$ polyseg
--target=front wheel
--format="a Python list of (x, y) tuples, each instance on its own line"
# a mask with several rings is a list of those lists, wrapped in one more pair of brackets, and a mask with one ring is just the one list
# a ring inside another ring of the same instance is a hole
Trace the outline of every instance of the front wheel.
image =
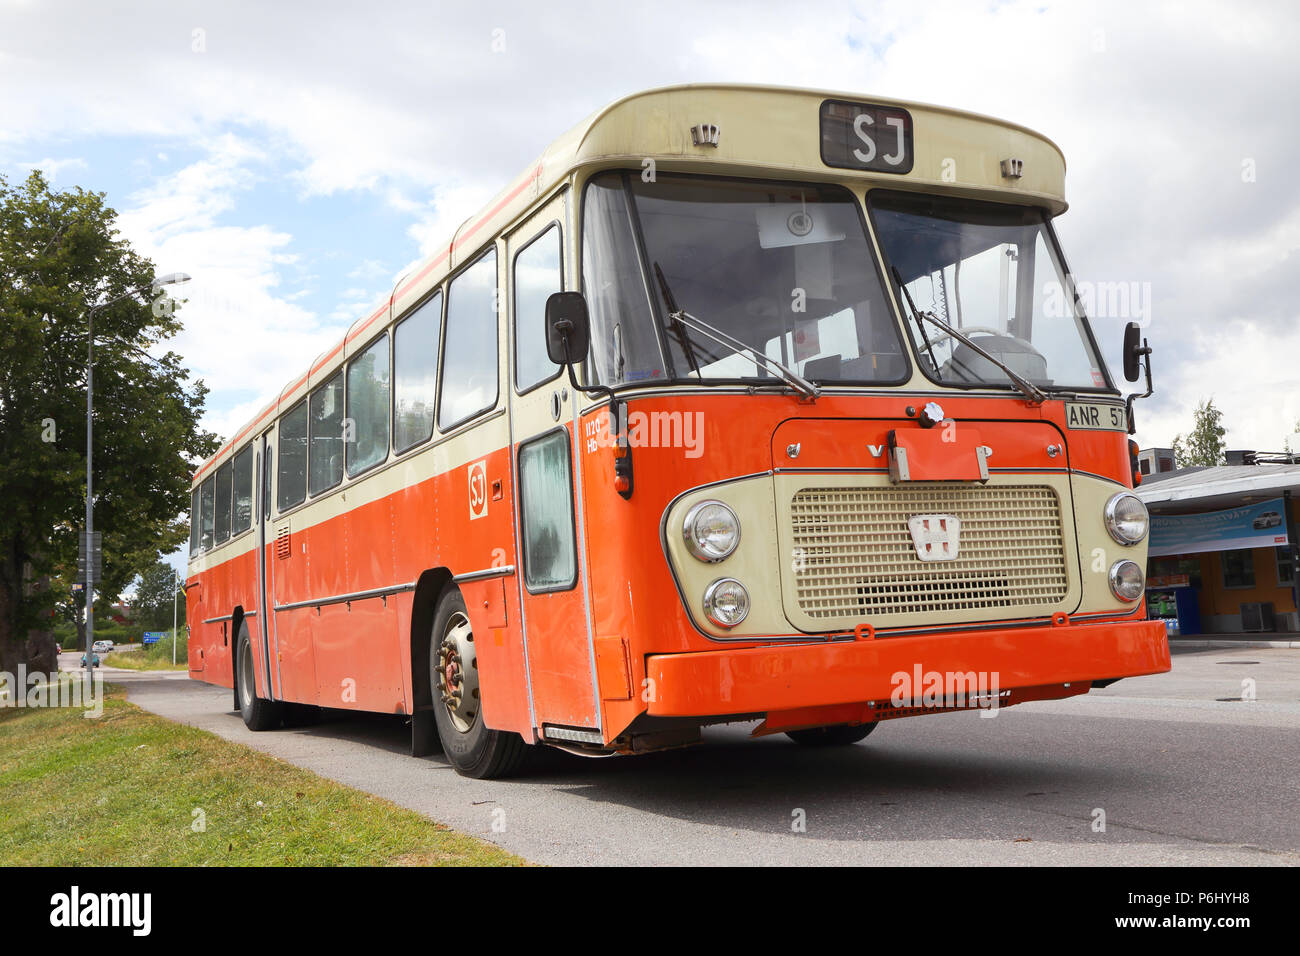
[(866, 738), (877, 726), (876, 722), (857, 725), (841, 724), (787, 732), (788, 737), (801, 745), (810, 746), (840, 746), (854, 744)]
[(280, 703), (261, 698), (256, 695), (255, 672), (250, 638), (246, 623), (242, 623), (237, 647), (237, 698), (242, 718), (249, 729), (255, 731), (273, 730), (280, 725), (283, 715), (283, 709)]
[(465, 603), (458, 589), (449, 585), (440, 599), (430, 637), (429, 676), (437, 728), (444, 752), (456, 771), (465, 776), (481, 779), (507, 776), (518, 770), (527, 754), (528, 746), (518, 734), (491, 730), (484, 725), (481, 712), (481, 697), (476, 646)]

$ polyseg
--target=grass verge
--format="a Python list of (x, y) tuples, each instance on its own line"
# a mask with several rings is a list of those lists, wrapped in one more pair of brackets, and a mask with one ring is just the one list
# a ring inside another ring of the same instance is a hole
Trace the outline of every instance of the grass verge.
[(172, 649), (170, 640), (125, 651), (116, 650), (100, 656), (105, 666), (142, 671), (187, 670), (187, 647), (183, 640), (179, 642), (176, 651), (176, 664), (172, 663)]
[(522, 865), (524, 861), (492, 845), (457, 832), (379, 798), (356, 791), (210, 733), (148, 714), (126, 701), (121, 687), (109, 685), (102, 717), (87, 720), (79, 708), (0, 709), (0, 865), (349, 865)]

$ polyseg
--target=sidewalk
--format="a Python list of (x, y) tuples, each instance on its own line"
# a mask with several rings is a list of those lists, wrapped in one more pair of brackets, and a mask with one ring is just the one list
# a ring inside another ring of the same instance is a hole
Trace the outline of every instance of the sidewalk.
[(1169, 637), (1170, 649), (1190, 648), (1300, 648), (1300, 632), (1230, 632), (1197, 634)]

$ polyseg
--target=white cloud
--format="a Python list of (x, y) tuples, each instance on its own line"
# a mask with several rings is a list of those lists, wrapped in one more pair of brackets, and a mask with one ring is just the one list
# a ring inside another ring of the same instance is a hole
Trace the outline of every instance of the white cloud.
[[(240, 1), (194, 10), (158, 0), (127, 17), (109, 5), (85, 3), (57, 18), (34, 6), (0, 8), (0, 142), (9, 154), (30, 144), (135, 135), (149, 158), (204, 143), (206, 157), (134, 196), (122, 222), (160, 266), (194, 273), (185, 343), (192, 366), (210, 370), (214, 406), (243, 402), (243, 391), (227, 396), (234, 367), (240, 384), (267, 397), (326, 345), (362, 296), (342, 299), (322, 321), (281, 280), (295, 245), (281, 223), (238, 229), (221, 224), (261, 176), (289, 174), (302, 197), (365, 196), (405, 219), (413, 259), (447, 242), (455, 228), (562, 132), (603, 103), (639, 88), (683, 81), (732, 80), (811, 86), (935, 102), (999, 115), (1041, 130), (1062, 145), (1070, 165), (1066, 186), (1073, 207), (1058, 224), (1075, 274), (1081, 279), (1151, 283), (1157, 396), (1138, 406), (1143, 438), (1162, 445), (1189, 426), (1196, 399), (1214, 394), (1227, 413), (1232, 444), (1276, 447), (1296, 419), (1297, 375), (1282, 357), (1295, 352), (1294, 274), (1300, 255), (1300, 182), (1288, 173), (1300, 148), (1299, 20), (1286, 3), (1156, 5), (1041, 2), (970, 3), (675, 3), (587, 8), (511, 4), (443, 10), (420, 2), (364, 8), (323, 2), (306, 18), (296, 9)], [(358, 287), (379, 291), (389, 280), (365, 249), (343, 249), (340, 261)], [(1122, 321), (1100, 320), (1097, 333), (1115, 367)], [(1255, 162), (1256, 182), (1242, 182), (1242, 163)], [(195, 27), (204, 29), (204, 53), (192, 52)], [(494, 29), (504, 31), (505, 51), (493, 54)], [(217, 306), (223, 296), (248, 312)]]
[(19, 162), (14, 164), (22, 168), (33, 169), (40, 169), (51, 183), (57, 185), (60, 175), (64, 170), (77, 169), (85, 169), (87, 165), (83, 158), (76, 157), (63, 159), (47, 158), (32, 162)]

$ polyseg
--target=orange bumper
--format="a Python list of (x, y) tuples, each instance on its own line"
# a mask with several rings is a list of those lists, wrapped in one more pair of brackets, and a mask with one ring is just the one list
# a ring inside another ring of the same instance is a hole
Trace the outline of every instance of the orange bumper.
[(809, 644), (781, 645), (649, 656), (646, 662), (654, 693), (647, 713), (658, 716), (711, 716), (764, 713), (888, 700), (898, 684), (897, 675), (921, 672), (994, 674), (1000, 689), (1037, 688), (1166, 672), (1171, 668), (1165, 624), (1161, 621), (1128, 621), (899, 636)]

